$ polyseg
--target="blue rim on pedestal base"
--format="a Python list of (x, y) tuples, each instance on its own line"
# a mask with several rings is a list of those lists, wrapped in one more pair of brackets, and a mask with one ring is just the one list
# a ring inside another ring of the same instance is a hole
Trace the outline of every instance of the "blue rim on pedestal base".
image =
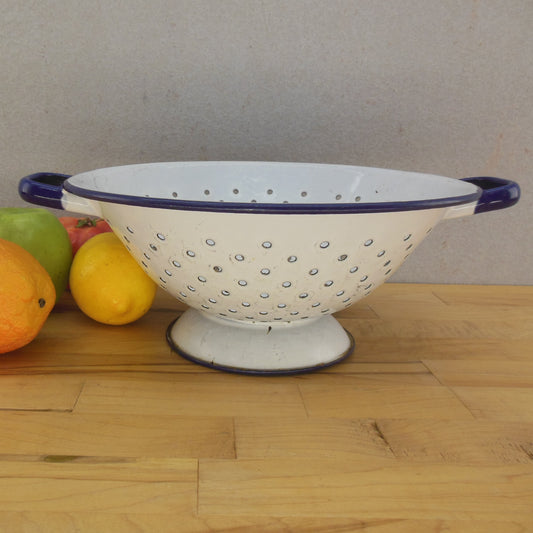
[(261, 376), (271, 376), (290, 375), (314, 372), (339, 363), (348, 357), (355, 349), (355, 342), (351, 334), (342, 327), (335, 318), (330, 315), (306, 322), (273, 326), (268, 324), (241, 324), (211, 316), (194, 309), (189, 309), (169, 325), (166, 335), (169, 346), (183, 358), (205, 367), (231, 373)]

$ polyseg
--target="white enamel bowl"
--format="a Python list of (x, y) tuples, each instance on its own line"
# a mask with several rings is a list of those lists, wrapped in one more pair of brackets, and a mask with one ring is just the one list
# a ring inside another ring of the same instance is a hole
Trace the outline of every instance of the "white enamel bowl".
[(341, 165), (253, 162), (170, 162), (106, 168), (71, 176), (47, 173), (33, 174), (22, 179), (18, 190), (24, 199), (33, 203), (104, 218), (150, 277), (190, 308), (169, 327), (167, 337), (171, 346), (181, 355), (203, 365), (236, 372), (267, 374), (279, 374), (310, 371), (336, 363), (351, 353), (355, 341), (331, 315), (355, 303), (388, 279), (441, 220), (512, 206), (521, 193), (516, 182), (494, 178), (472, 178), (461, 180), (417, 173)]

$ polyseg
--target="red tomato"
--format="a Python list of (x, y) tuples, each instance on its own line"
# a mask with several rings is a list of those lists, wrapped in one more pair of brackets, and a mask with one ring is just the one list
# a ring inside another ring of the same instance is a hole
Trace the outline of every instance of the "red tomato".
[(100, 233), (108, 232), (112, 231), (107, 222), (98, 218), (93, 219), (88, 217), (84, 218), (70, 217), (60, 217), (59, 220), (66, 229), (70, 239), (72, 247), (72, 252), (74, 256), (83, 243), (84, 243), (92, 237)]

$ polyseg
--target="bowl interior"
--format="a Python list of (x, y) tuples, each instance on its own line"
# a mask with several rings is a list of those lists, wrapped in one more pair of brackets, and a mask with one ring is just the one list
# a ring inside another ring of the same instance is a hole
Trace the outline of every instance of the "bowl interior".
[(232, 203), (241, 204), (295, 205), (302, 204), (327, 205), (409, 204), (436, 201), (470, 202), (477, 198), (478, 187), (464, 181), (427, 174), (355, 166), (295, 163), (233, 162), (171, 162), (110, 167), (76, 175), (65, 182), (65, 188), (78, 195), (101, 200), (123, 202), (139, 205), (151, 199), (160, 199), (173, 202), (177, 208), (181, 202), (208, 204)]

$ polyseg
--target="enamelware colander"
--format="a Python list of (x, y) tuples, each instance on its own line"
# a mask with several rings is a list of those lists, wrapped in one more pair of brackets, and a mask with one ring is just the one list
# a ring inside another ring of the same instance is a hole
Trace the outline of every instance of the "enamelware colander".
[(353, 305), (387, 280), (440, 221), (515, 205), (521, 193), (516, 182), (490, 177), (455, 179), (419, 173), (343, 165), (265, 162), (167, 162), (105, 168), (70, 176), (52, 173), (35, 173), (20, 180), (19, 193), (28, 202), (104, 218), (148, 275), (165, 290), (190, 307), (166, 332), (169, 345), (187, 359), (212, 368), (254, 374), (282, 374), (311, 371), (339, 362), (353, 351), (354, 341), (331, 314)]

